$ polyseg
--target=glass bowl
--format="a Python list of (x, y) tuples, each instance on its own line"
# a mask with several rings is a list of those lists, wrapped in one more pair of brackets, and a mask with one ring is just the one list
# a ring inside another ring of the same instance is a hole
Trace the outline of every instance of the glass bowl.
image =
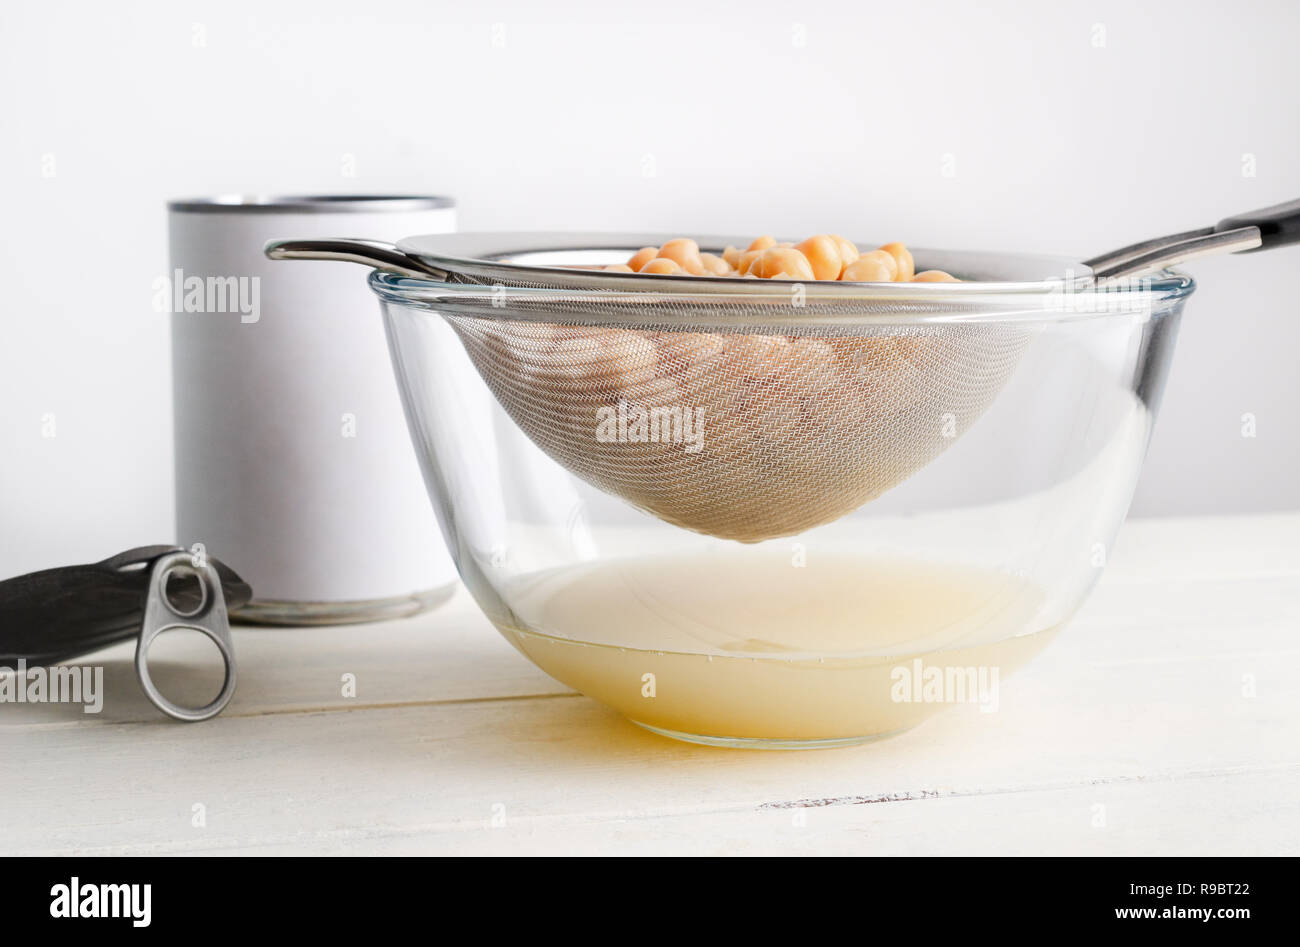
[[(853, 316), (836, 317), (836, 299), (808, 297), (741, 325), (720, 310), (718, 293), (675, 294), (673, 308), (631, 327), (619, 291), (608, 292), (605, 310), (592, 294), (451, 284), (374, 272), (370, 282), (381, 301), (395, 371), (426, 483), (453, 559), (468, 590), (505, 638), (546, 673), (659, 734), (703, 744), (800, 749), (862, 742), (905, 730), (950, 703), (974, 702), (995, 711), (1001, 680), (1037, 654), (1079, 607), (1100, 574), (1130, 502), (1154, 421), (1190, 279), (1170, 271), (1104, 292), (1065, 279), (941, 284), (860, 284)], [(1014, 332), (1023, 341), (1013, 368), (982, 412), (947, 434), (957, 420), (939, 410), (925, 420), (953, 442), (892, 489), (831, 522), (753, 543), (685, 530), (598, 487), (542, 449), (489, 387), (464, 343), (467, 326), (615, 325), (662, 339), (681, 333), (743, 333), (796, 338), (812, 314), (840, 335), (905, 335), (937, 330)], [(1064, 260), (917, 251), (918, 262), (967, 276), (1011, 270), (1060, 273)]]

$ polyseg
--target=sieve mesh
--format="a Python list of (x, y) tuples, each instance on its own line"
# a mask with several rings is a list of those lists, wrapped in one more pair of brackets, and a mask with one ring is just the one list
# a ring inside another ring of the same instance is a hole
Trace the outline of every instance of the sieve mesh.
[[(1029, 332), (1012, 324), (958, 322), (908, 325), (817, 325), (814, 305), (777, 327), (743, 325), (746, 302), (719, 302), (716, 326), (693, 305), (686, 325), (672, 302), (625, 297), (596, 304), (575, 298), (535, 303), (511, 298), (491, 317), (443, 311), (483, 379), (509, 416), (547, 455), (584, 480), (676, 525), (721, 538), (751, 542), (795, 534), (849, 513), (906, 479), (952, 444), (983, 412), (1014, 369)], [(611, 308), (620, 310), (617, 328), (608, 324)]]

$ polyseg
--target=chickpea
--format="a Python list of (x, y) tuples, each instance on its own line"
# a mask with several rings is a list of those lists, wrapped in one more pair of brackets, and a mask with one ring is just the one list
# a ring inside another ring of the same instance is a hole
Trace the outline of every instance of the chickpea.
[(731, 268), (727, 261), (715, 254), (706, 252), (699, 254), (705, 275), (724, 276), (730, 272)]
[(660, 374), (667, 375), (681, 373), (692, 367), (698, 367), (706, 363), (722, 350), (725, 342), (725, 337), (718, 334), (704, 333), (664, 332), (649, 334), (658, 346), (659, 355), (658, 370)]
[(638, 251), (628, 260), (627, 265), (634, 271), (639, 272), (646, 263), (658, 256), (659, 252), (659, 248), (655, 247), (644, 247)]
[(957, 281), (955, 277), (937, 270), (916, 274), (913, 256), (901, 242), (893, 242), (863, 254), (851, 241), (840, 235), (824, 233), (815, 235), (798, 244), (777, 241), (770, 235), (758, 236), (745, 251), (729, 244), (721, 254), (701, 252), (696, 241), (689, 238), (673, 238), (660, 247), (643, 247), (625, 263), (603, 267), (606, 272), (639, 272), (666, 275), (681, 274), (799, 280), (837, 280), (872, 282), (903, 281)]
[(915, 273), (913, 257), (902, 242), (891, 242), (879, 248), (881, 250), (893, 256), (897, 264), (897, 274), (896, 279), (900, 281), (910, 281)]
[(884, 282), (893, 281), (892, 271), (877, 258), (872, 258), (868, 255), (863, 255), (844, 269), (841, 279), (846, 281), (863, 282)]
[(657, 257), (646, 262), (638, 272), (648, 274), (671, 275), (679, 275), (683, 273), (681, 266), (673, 259), (661, 257)]
[(692, 275), (702, 275), (704, 271), (703, 265), (700, 259), (700, 251), (696, 241), (689, 238), (677, 238), (666, 242), (659, 251), (658, 258), (672, 260), (683, 270)]
[(806, 257), (817, 280), (837, 280), (844, 266), (838, 244), (832, 236), (823, 234), (811, 237), (797, 245), (796, 249)]
[(890, 273), (890, 280), (898, 280), (899, 268), (896, 258), (886, 251), (882, 250), (875, 250), (861, 255), (858, 262), (865, 260), (873, 260), (879, 263), (887, 269)]
[(833, 234), (830, 237), (836, 242), (840, 255), (842, 264), (841, 271), (850, 264), (858, 259), (860, 255), (858, 248), (853, 243), (842, 236)]
[(750, 272), (760, 278), (782, 278), (798, 280), (812, 280), (816, 278), (812, 267), (807, 257), (795, 248), (773, 247), (765, 250), (751, 265)]
[(723, 337), (724, 343), (721, 355), (728, 365), (738, 369), (741, 374), (748, 376), (770, 376), (781, 368), (781, 357), (790, 342), (786, 337), (777, 335), (745, 334), (731, 334)]
[(747, 250), (742, 253), (738, 261), (737, 270), (740, 275), (750, 275), (750, 270), (753, 264), (765, 251), (761, 250)]
[(601, 329), (593, 333), (561, 337), (556, 341), (545, 366), (551, 381), (573, 386), (571, 392), (579, 401), (600, 397), (606, 393), (629, 389), (654, 379), (658, 363), (657, 349), (649, 338), (633, 331), (617, 329)]

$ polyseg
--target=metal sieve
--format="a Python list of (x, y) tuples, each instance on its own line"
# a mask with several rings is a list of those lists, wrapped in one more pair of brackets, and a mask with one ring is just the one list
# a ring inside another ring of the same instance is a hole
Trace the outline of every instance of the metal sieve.
[[(584, 480), (680, 527), (746, 543), (790, 535), (836, 519), (869, 502), (933, 460), (974, 424), (1009, 378), (1038, 324), (1111, 312), (1147, 312), (1189, 283), (1177, 275), (1146, 276), (1194, 256), (1280, 245), (1299, 240), (1300, 201), (1199, 230), (1145, 242), (1071, 266), (1022, 256), (916, 250), (918, 264), (948, 270), (965, 283), (843, 283), (606, 273), (595, 269), (668, 239), (656, 234), (466, 234), (413, 237), (393, 245), (354, 240), (273, 241), (265, 250), (271, 258), (349, 260), (406, 278), (371, 286), (442, 315), (455, 330), (480, 375), (508, 415), (549, 456)], [(705, 237), (699, 245), (714, 252), (741, 240)]]

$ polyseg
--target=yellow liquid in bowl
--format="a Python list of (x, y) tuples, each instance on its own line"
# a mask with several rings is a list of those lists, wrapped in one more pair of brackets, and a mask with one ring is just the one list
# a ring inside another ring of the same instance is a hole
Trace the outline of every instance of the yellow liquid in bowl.
[(856, 742), (906, 729), (951, 702), (984, 700), (986, 708), (996, 705), (999, 681), (1043, 649), (1055, 629), (1032, 627), (1044, 596), (1023, 578), (950, 565), (836, 555), (810, 555), (806, 565), (796, 565), (788, 553), (761, 556), (746, 554), (621, 559), (533, 574), (517, 580), (509, 595), (518, 621), (500, 628), (510, 641), (549, 675), (649, 727), (680, 738), (712, 743), (770, 745)]

